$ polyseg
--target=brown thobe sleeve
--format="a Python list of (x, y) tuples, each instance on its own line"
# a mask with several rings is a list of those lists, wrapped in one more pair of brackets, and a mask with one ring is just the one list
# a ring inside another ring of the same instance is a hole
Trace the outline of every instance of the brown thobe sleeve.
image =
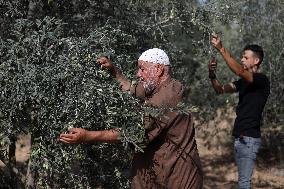
[(150, 115), (144, 116), (144, 127), (146, 132), (145, 141), (145, 145), (147, 145), (157, 137), (163, 132), (166, 132), (169, 126), (168, 122), (170, 121), (170, 117), (169, 116), (174, 114), (176, 113), (172, 112), (157, 117), (153, 117)]

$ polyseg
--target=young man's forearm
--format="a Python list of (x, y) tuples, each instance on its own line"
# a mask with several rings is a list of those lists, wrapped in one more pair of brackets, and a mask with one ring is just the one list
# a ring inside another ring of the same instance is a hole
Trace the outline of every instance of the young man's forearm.
[(217, 94), (221, 94), (224, 93), (224, 88), (222, 84), (215, 78), (216, 79), (211, 79), (211, 83), (214, 89)]
[(248, 82), (252, 82), (253, 80), (253, 78), (252, 74), (244, 69), (231, 55), (224, 47), (223, 45), (222, 47), (219, 51), (223, 57), (229, 67), (230, 68), (232, 72), (248, 81)]

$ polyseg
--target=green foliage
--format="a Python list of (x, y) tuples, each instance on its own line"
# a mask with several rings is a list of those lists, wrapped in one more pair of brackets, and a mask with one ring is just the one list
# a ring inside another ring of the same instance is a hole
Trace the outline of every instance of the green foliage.
[[(45, 187), (63, 187), (68, 188), (82, 182), (84, 183), (84, 187), (91, 186), (91, 181), (100, 184), (107, 183), (110, 187), (115, 181), (114, 168), (120, 169), (127, 166), (121, 162), (120, 166), (115, 165), (116, 160), (126, 161), (128, 157), (127, 153), (123, 153), (123, 147), (99, 144), (92, 146), (66, 146), (58, 141), (59, 134), (71, 127), (79, 127), (91, 130), (100, 130), (114, 128), (121, 128), (123, 133), (121, 137), (125, 147), (132, 143), (137, 143), (143, 140), (142, 114), (139, 101), (127, 94), (121, 92), (118, 85), (107, 72), (101, 69), (95, 61), (106, 49), (115, 52), (112, 48), (116, 43), (117, 36), (123, 36), (124, 43), (120, 43), (120, 49), (132, 42), (131, 37), (118, 30), (108, 26), (98, 29), (90, 34), (89, 38), (62, 37), (62, 22), (53, 18), (45, 17), (44, 19), (33, 22), (21, 19), (16, 21), (12, 39), (7, 40), (2, 47), (1, 82), (2, 95), (1, 100), (1, 129), (4, 137), (1, 141), (8, 144), (10, 138), (22, 132), (32, 134), (33, 142), (31, 157), (33, 164), (32, 169), (38, 176), (37, 185)], [(116, 63), (124, 62), (124, 57), (118, 57)], [(113, 157), (113, 161), (109, 162), (108, 157)], [(105, 174), (105, 178), (100, 177)], [(109, 169), (105, 168), (107, 164)]]
[[(149, 6), (139, 1), (101, 1), (83, 1), (79, 3), (74, 1), (28, 1), (23, 5), (18, 1), (7, 1), (2, 7), (6, 30), (1, 35), (1, 87), (2, 91), (1, 102), (1, 146), (6, 146), (12, 144), (19, 133), (32, 133), (31, 174), (26, 176), (35, 179), (35, 187), (54, 188), (84, 187), (127, 188), (128, 182), (122, 172), (129, 168), (129, 154), (122, 150), (129, 144), (137, 145), (143, 139), (142, 116), (143, 112), (138, 101), (127, 94), (120, 92), (118, 85), (113, 81), (109, 74), (96, 66), (95, 59), (99, 56), (106, 53), (111, 54), (117, 66), (129, 72), (124, 73), (131, 78), (136, 67), (137, 53), (151, 47), (160, 47), (166, 50), (171, 49), (173, 61), (180, 62), (183, 53), (169, 41), (169, 36), (173, 34), (174, 28), (179, 25), (180, 18), (175, 17), (176, 6), (179, 5), (178, 1), (169, 4), (171, 8), (164, 10), (165, 5), (161, 2), (153, 2), (156, 6)], [(92, 130), (108, 129), (118, 127), (122, 128), (122, 136), (123, 146), (116, 146), (103, 144), (70, 146), (63, 145), (57, 141), (60, 132), (66, 131), (70, 127), (81, 127)], [(4, 162), (8, 161), (9, 153), (6, 149), (4, 156)], [(10, 12), (13, 6), (16, 14)], [(155, 21), (155, 27), (151, 27)]]

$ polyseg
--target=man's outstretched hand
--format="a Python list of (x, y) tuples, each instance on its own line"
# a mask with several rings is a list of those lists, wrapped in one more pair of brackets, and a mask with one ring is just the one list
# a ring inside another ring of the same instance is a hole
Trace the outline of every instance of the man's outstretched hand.
[(68, 130), (68, 133), (64, 133), (60, 134), (60, 136), (59, 140), (65, 143), (70, 144), (78, 144), (86, 142), (87, 133), (88, 131), (84, 129), (80, 128), (72, 128)]
[(211, 37), (212, 35), (211, 41), (212, 45), (218, 50), (220, 51), (223, 47), (220, 37), (216, 36), (218, 35), (212, 34)]

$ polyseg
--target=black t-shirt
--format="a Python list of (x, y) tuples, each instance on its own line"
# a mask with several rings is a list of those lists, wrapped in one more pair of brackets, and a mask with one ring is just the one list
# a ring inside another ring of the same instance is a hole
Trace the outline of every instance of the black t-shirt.
[(264, 74), (260, 73), (253, 73), (253, 81), (251, 84), (242, 78), (232, 83), (236, 86), (236, 88), (239, 93), (239, 102), (237, 106), (236, 111), (237, 116), (235, 122), (233, 130), (233, 136), (237, 137), (241, 135), (257, 138), (261, 136), (260, 131), (260, 127), (262, 119), (262, 113), (268, 97), (270, 92), (270, 84), (268, 78)]

